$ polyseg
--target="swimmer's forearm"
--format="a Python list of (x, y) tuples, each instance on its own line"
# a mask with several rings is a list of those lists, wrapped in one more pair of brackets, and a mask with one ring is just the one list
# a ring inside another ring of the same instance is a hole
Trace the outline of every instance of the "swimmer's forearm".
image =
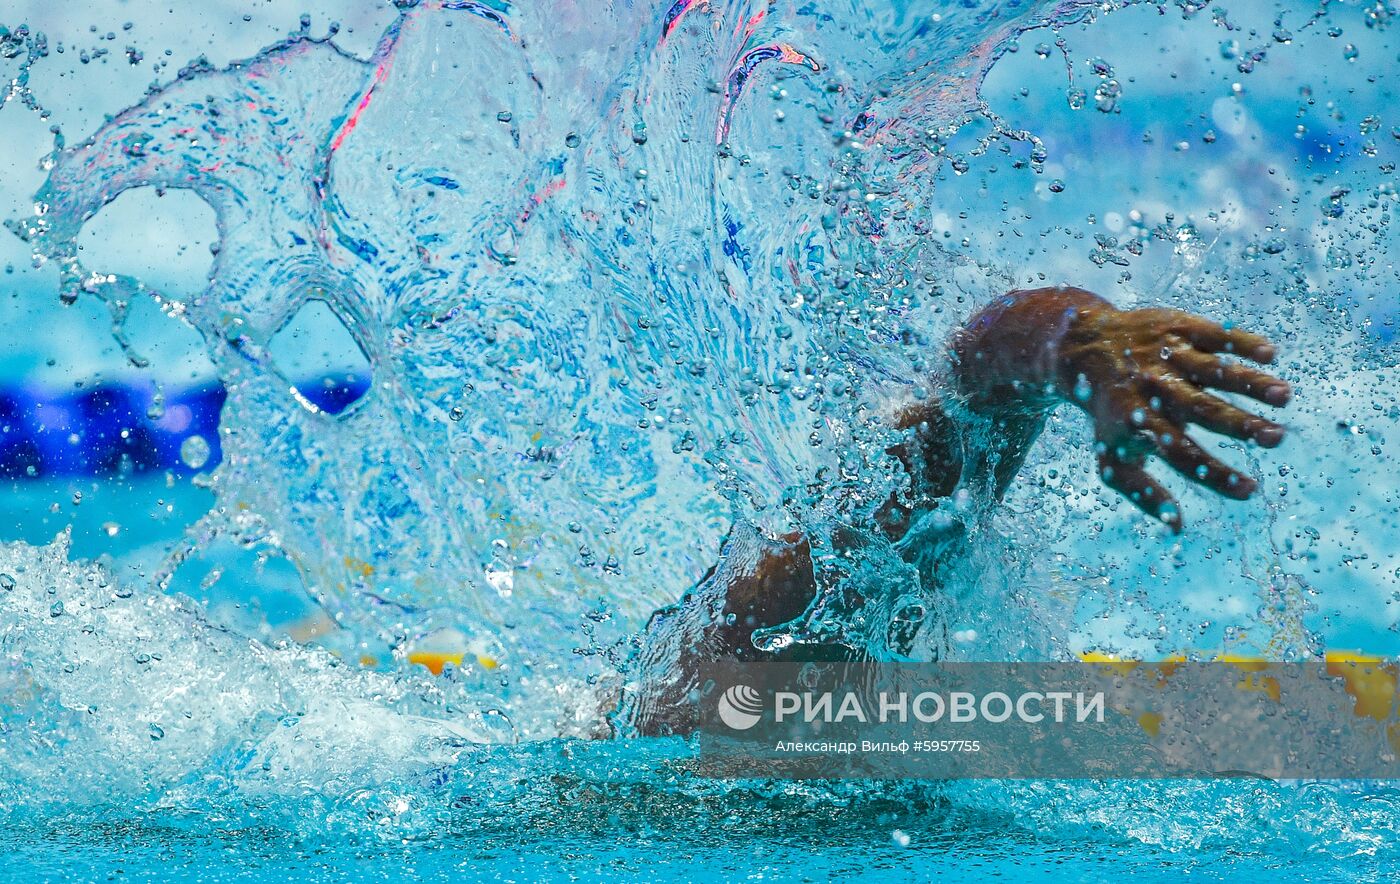
[(954, 335), (952, 346), (955, 358), (955, 372), (960, 391), (975, 408), (996, 409), (1019, 405), (1050, 407), (1069, 396), (1075, 380), (1067, 375), (1061, 349), (1067, 335), (1098, 313), (1115, 310), (1106, 300), (1085, 290), (1071, 287), (1057, 287), (1011, 292), (985, 307)]
[(902, 463), (911, 481), (907, 497), (893, 495), (877, 513), (877, 520), (890, 539), (898, 539), (931, 503), (952, 493), (958, 484), (980, 476), (996, 497), (1004, 492), (1040, 431), (1046, 412), (1069, 395), (1061, 379), (1068, 373), (1060, 345), (1086, 328), (1080, 320), (1114, 310), (1105, 300), (1082, 289), (1062, 287), (1008, 293), (975, 315), (952, 339), (958, 393), (976, 410), (993, 414), (997, 432), (974, 449), (966, 450), (938, 400), (915, 403), (895, 415), (895, 428), (913, 432), (888, 451)]

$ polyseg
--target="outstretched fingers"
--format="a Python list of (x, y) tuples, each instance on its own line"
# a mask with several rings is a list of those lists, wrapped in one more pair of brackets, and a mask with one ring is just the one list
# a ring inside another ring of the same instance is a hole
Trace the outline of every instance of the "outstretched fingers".
[(1174, 324), (1174, 331), (1189, 341), (1195, 349), (1208, 353), (1228, 352), (1261, 363), (1272, 363), (1276, 354), (1274, 346), (1264, 336), (1232, 328), (1228, 328), (1205, 318), (1187, 313), (1179, 313)]
[(1106, 486), (1120, 494), (1149, 516), (1159, 520), (1170, 527), (1175, 534), (1182, 531), (1182, 520), (1179, 506), (1168, 490), (1148, 473), (1141, 463), (1117, 457), (1111, 451), (1099, 456), (1098, 462), (1100, 475)]
[(1161, 397), (1164, 412), (1177, 424), (1194, 423), (1210, 431), (1242, 440), (1249, 439), (1268, 449), (1281, 444), (1286, 429), (1279, 424), (1239, 408), (1194, 385), (1178, 379), (1153, 379), (1153, 390)]
[(1224, 496), (1238, 500), (1245, 500), (1255, 491), (1257, 483), (1251, 478), (1237, 471), (1207, 452), (1178, 426), (1161, 417), (1149, 418), (1143, 427), (1156, 447), (1157, 454), (1175, 470), (1190, 481), (1211, 489)]
[(1169, 362), (1193, 382), (1201, 386), (1244, 395), (1273, 406), (1281, 406), (1287, 403), (1291, 397), (1291, 389), (1287, 383), (1261, 370), (1242, 365), (1226, 362), (1211, 354), (1191, 349), (1181, 349), (1169, 355)]

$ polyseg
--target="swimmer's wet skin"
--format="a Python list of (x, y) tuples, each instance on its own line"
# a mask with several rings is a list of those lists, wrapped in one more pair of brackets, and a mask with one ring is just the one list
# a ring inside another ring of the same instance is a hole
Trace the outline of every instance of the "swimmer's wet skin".
[(1213, 457), (1185, 432), (1187, 423), (1272, 449), (1284, 439), (1283, 426), (1237, 407), (1207, 391), (1211, 389), (1244, 395), (1274, 407), (1286, 405), (1292, 393), (1288, 384), (1256, 368), (1226, 360), (1230, 354), (1264, 365), (1273, 361), (1276, 349), (1264, 338), (1179, 311), (1163, 309), (1117, 310), (1102, 298), (1080, 289), (1058, 288), (1013, 293), (976, 316), (953, 340), (959, 386), (978, 409), (994, 414), (1028, 406), (1046, 412), (1065, 400), (1081, 406), (1093, 418), (1100, 474), (1107, 485), (1179, 533), (1183, 524), (1180, 509), (1167, 490), (1143, 469), (1148, 454), (1154, 454), (1187, 479), (1230, 498), (1245, 500), (1255, 491), (1255, 482)]
[[(1058, 287), (1012, 292), (984, 308), (951, 337), (954, 391), (974, 412), (992, 421), (995, 431), (984, 450), (968, 450), (951, 417), (936, 399), (914, 404), (895, 416), (906, 440), (890, 449), (909, 475), (908, 493), (891, 497), (875, 514), (873, 527), (895, 542), (923, 515), (960, 487), (983, 488), (1000, 500), (1052, 410), (1067, 401), (1083, 409), (1093, 421), (1097, 462), (1103, 483), (1176, 532), (1183, 530), (1181, 507), (1145, 466), (1154, 455), (1191, 482), (1227, 497), (1243, 501), (1257, 489), (1254, 480), (1215, 458), (1186, 432), (1188, 424), (1270, 448), (1282, 443), (1284, 427), (1228, 402), (1211, 391), (1240, 394), (1272, 407), (1284, 406), (1292, 395), (1288, 383), (1233, 358), (1264, 364), (1274, 361), (1275, 349), (1265, 338), (1180, 311), (1165, 309), (1118, 310), (1099, 296), (1078, 288)], [(855, 653), (846, 647), (795, 645), (779, 653), (755, 648), (754, 632), (801, 616), (817, 591), (809, 543), (799, 534), (768, 541), (737, 529), (726, 547), (726, 557), (677, 605), (657, 612), (648, 625), (637, 660), (638, 695), (626, 697), (619, 719), (639, 733), (678, 732), (692, 727), (685, 698), (700, 682), (708, 660), (851, 659)], [(921, 567), (936, 586), (939, 563), (918, 562)], [(653, 682), (646, 673), (665, 674)]]

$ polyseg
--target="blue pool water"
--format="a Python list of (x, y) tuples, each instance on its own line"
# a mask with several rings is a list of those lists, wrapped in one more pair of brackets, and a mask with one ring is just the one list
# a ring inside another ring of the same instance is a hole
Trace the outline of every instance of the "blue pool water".
[[(1273, 453), (1218, 442), (1261, 481), (1262, 495), (1241, 507), (1182, 490), (1189, 531), (1173, 539), (1100, 489), (1077, 414), (1058, 412), (1003, 505), (968, 502), (973, 550), (950, 586), (922, 587), (892, 547), (871, 543), (861, 573), (897, 607), (914, 599), (939, 611), (952, 660), (1069, 659), (1088, 649), (1146, 657), (1227, 652), (1299, 660), (1336, 648), (1400, 655), (1395, 307), (1396, 35), (1393, 4), (981, 2), (374, 3), (256, 9), (95, 2), (81, 11), (25, 1), (0, 18), (0, 161), (7, 163), (0, 291), (0, 841), (16, 879), (244, 880), (277, 877), (568, 880), (631, 877), (812, 879), (1373, 880), (1393, 877), (1400, 857), (1400, 793), (1391, 783), (1143, 782), (804, 783), (706, 780), (685, 740), (589, 740), (625, 672), (632, 635), (708, 570), (735, 521), (827, 538), (898, 481), (877, 413), (926, 392), (947, 333), (999, 291), (1068, 280), (1125, 304), (1170, 304), (1265, 332), (1281, 344), (1280, 374), (1297, 389), (1286, 446)], [(889, 624), (849, 616), (835, 582), (784, 637), (837, 634), (860, 644)], [(445, 678), (409, 662), (421, 650), (465, 653)]]

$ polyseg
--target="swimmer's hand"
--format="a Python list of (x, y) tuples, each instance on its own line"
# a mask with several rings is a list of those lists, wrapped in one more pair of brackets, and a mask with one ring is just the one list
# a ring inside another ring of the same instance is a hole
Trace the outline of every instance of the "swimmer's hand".
[(1060, 392), (1085, 410), (1094, 421), (1100, 473), (1106, 485), (1124, 495), (1139, 508), (1180, 532), (1182, 524), (1180, 509), (1168, 491), (1143, 468), (1148, 455), (1153, 453), (1187, 479), (1230, 498), (1245, 500), (1257, 489), (1255, 481), (1212, 456), (1186, 432), (1187, 424), (1270, 448), (1281, 444), (1285, 427), (1228, 402), (1212, 391), (1234, 392), (1274, 407), (1286, 405), (1292, 393), (1287, 383), (1265, 372), (1231, 359), (1232, 355), (1263, 365), (1275, 360), (1275, 348), (1262, 336), (1224, 327), (1201, 317), (1169, 309), (1117, 310), (1106, 304), (1079, 309), (1058, 347)]
[(1093, 419), (1099, 470), (1104, 483), (1179, 533), (1182, 526), (1181, 509), (1168, 491), (1144, 468), (1148, 457), (1155, 454), (1188, 480), (1231, 498), (1245, 500), (1256, 490), (1256, 482), (1211, 455), (1185, 431), (1188, 424), (1271, 448), (1283, 441), (1284, 427), (1228, 402), (1212, 390), (1240, 394), (1272, 406), (1286, 405), (1292, 393), (1287, 383), (1231, 357), (1267, 364), (1274, 360), (1275, 348), (1262, 336), (1224, 327), (1192, 314), (1166, 309), (1119, 310), (1093, 294), (1073, 287), (1013, 293), (975, 318), (955, 343), (964, 384), (976, 401), (1006, 405), (1011, 388), (1023, 402), (1040, 397), (1075, 403)]

